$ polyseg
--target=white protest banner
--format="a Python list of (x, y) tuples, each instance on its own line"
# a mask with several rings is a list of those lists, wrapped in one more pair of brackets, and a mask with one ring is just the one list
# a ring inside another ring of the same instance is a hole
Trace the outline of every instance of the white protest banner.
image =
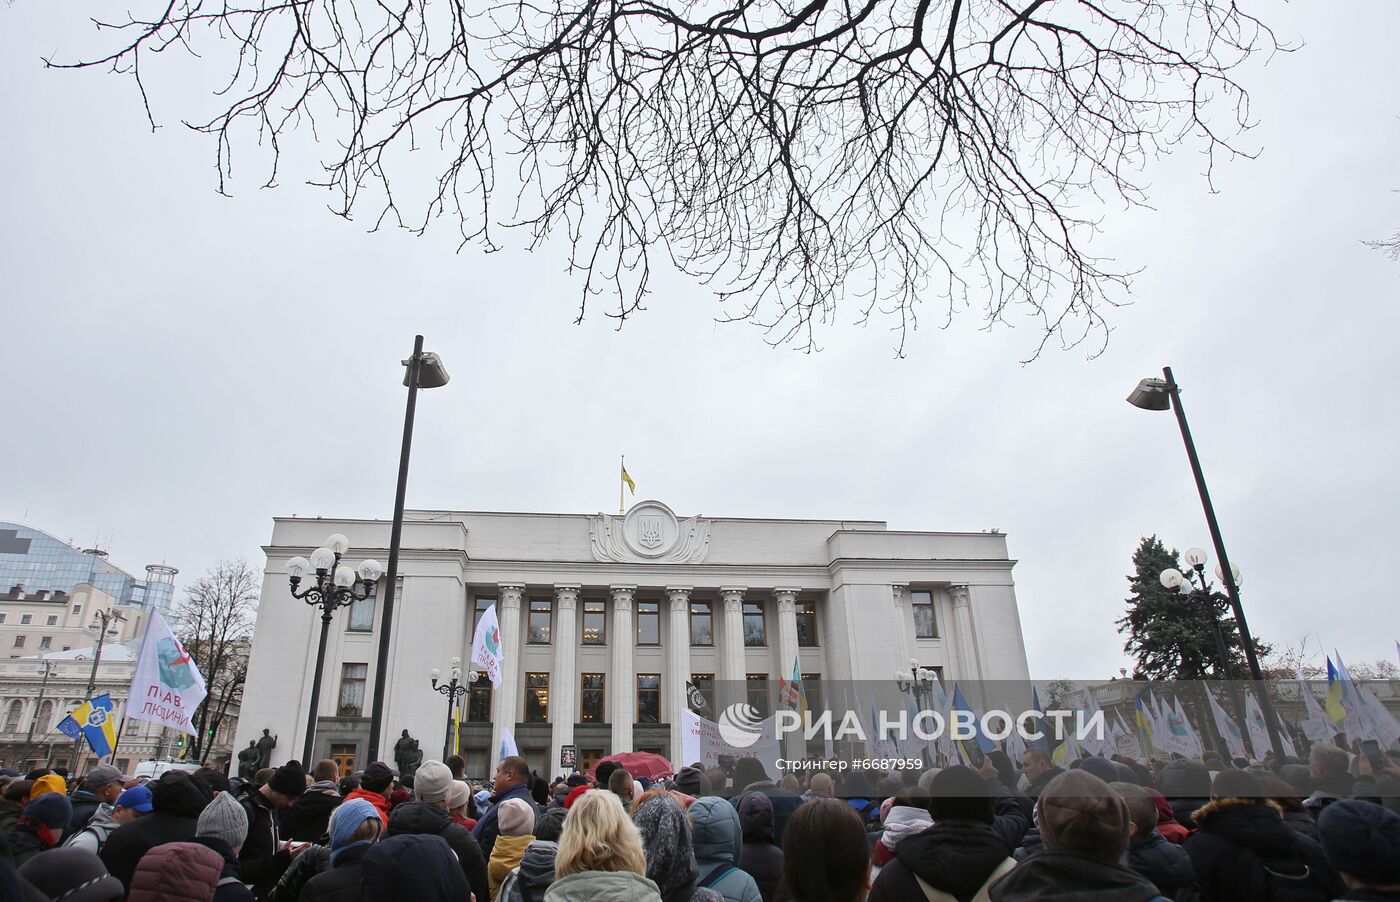
[(761, 722), (751, 744), (743, 745), (726, 742), (717, 723), (707, 720), (688, 710), (682, 710), (680, 761), (672, 763), (677, 769), (699, 761), (706, 768), (720, 766), (720, 756), (739, 758), (756, 758), (762, 763), (770, 778), (776, 780), (781, 777), (777, 770), (777, 763), (783, 756), (780, 743), (776, 736), (776, 717), (771, 717)]
[(194, 661), (171, 631), (158, 611), (153, 611), (147, 626), (126, 706), (125, 717), (154, 722), (194, 736), (197, 732), (190, 719), (207, 694), (205, 682)]
[(499, 624), (495, 604), (491, 604), (481, 615), (478, 621), (473, 639), (470, 662), (480, 664), (494, 687), (499, 687), (501, 682), (501, 666), (503, 659)]

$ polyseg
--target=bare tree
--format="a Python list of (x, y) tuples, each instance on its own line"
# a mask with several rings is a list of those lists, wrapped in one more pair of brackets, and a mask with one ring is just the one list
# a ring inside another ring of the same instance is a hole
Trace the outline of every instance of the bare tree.
[(185, 597), (172, 611), (176, 632), (205, 679), (208, 693), (194, 715), (197, 731), (191, 742), (187, 757), (205, 764), (213, 744), (214, 733), (229, 711), (240, 704), (247, 672), (248, 652), (260, 590), (260, 577), (245, 559), (220, 561), (203, 577), (186, 589)]
[(118, 35), (105, 53), (49, 65), (107, 67), (134, 77), (153, 128), (156, 123), (148, 89), (159, 56), (178, 49), (198, 55), (222, 77), (216, 115), (190, 124), (214, 137), (220, 190), (226, 190), (235, 148), (254, 143), (265, 151), (268, 186), (275, 183), (285, 140), (298, 128), (312, 131), (338, 214), (368, 210), (375, 229), (388, 222), (420, 233), (441, 217), (454, 223), (463, 242), (495, 249), (504, 228), (520, 228), (530, 249), (558, 239), (580, 281), (579, 320), (600, 292), (613, 298), (604, 314), (622, 322), (642, 307), (657, 258), (713, 288), (723, 319), (757, 322), (772, 342), (814, 347), (814, 326), (834, 320), (839, 302), (853, 305), (857, 322), (879, 315), (893, 326), (899, 351), (928, 300), (945, 324), (960, 309), (980, 308), (987, 327), (1028, 322), (1036, 329), (1032, 358), (1053, 341), (1098, 349), (1108, 336), (1105, 312), (1126, 294), (1130, 271), (1090, 255), (1086, 244), (1109, 208), (1147, 202), (1141, 167), (1174, 144), (1189, 143), (1203, 153), (1206, 176), (1249, 123), (1248, 96), (1234, 72), (1254, 52), (1281, 49), (1272, 32), (1231, 0), (553, 0), (216, 0), (147, 0), (151, 12), (97, 25)]

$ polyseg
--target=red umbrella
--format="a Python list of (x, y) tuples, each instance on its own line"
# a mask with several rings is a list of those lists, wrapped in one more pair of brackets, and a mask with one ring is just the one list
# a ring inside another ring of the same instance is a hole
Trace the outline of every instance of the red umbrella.
[(616, 762), (635, 777), (644, 777), (655, 780), (673, 775), (674, 771), (670, 762), (659, 754), (648, 752), (626, 752), (608, 756), (599, 760), (590, 771), (590, 776), (595, 776), (598, 765), (608, 761)]

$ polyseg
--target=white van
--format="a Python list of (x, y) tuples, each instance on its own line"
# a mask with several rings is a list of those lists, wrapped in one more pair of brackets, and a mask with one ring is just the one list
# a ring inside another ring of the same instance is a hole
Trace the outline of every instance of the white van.
[(161, 761), (139, 761), (130, 777), (146, 777), (152, 780), (158, 779), (165, 772), (175, 770), (193, 773), (201, 768), (199, 764), (195, 763), (171, 760)]

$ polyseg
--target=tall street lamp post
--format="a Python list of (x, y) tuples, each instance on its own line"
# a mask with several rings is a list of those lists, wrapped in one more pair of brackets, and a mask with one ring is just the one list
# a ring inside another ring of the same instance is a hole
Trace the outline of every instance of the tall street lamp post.
[(443, 756), (441, 760), (445, 761), (450, 754), (453, 724), (453, 713), (458, 699), (469, 691), (469, 684), (477, 678), (475, 672), (468, 673), (466, 683), (461, 682), (462, 673), (459, 658), (455, 657), (450, 659), (449, 681), (445, 683), (438, 682), (442, 672), (435, 668), (430, 673), (430, 678), (433, 689), (447, 698), (447, 723), (443, 749)]
[(1266, 689), (1254, 642), (1248, 627), (1234, 575), (1235, 571), (1228, 557), (1181, 401), (1180, 388), (1174, 380), (1171, 367), (1163, 367), (1163, 379), (1143, 378), (1126, 400), (1137, 408), (1154, 411), (1174, 410), (1196, 484), (1219, 565), (1218, 573), (1227, 590), (1252, 678), (1258, 688), (1257, 693), (1272, 747), (1277, 758), (1282, 759), (1284, 754), (1275, 711)]
[[(339, 608), (369, 597), (375, 583), (384, 572), (378, 562), (372, 559), (363, 560), (357, 571), (340, 563), (342, 556), (349, 548), (349, 539), (342, 534), (336, 533), (327, 538), (325, 545), (314, 550), (309, 559), (300, 556), (291, 558), (286, 565), (292, 597), (321, 608), (321, 627), (309, 707), (305, 740), (302, 760), (308, 764), (313, 762), (313, 752), (329, 627), (334, 613)], [(308, 571), (314, 571), (315, 582), (299, 592), (301, 581)], [(363, 593), (356, 593), (356, 582), (362, 583)]]
[(35, 709), (26, 738), (25, 750), (17, 763), (23, 765), (34, 748), (33, 737), (38, 721), (39, 712), (45, 699), (47, 683), (56, 666), (56, 662), (47, 659), (40, 655), (41, 661), (39, 669), (42, 674), (41, 684), (38, 697), (35, 703)]
[(436, 388), (447, 384), (449, 376), (438, 355), (423, 351), (423, 335), (416, 335), (412, 356), (401, 363), (407, 368), (403, 383), (408, 389), (388, 561), (388, 569), (380, 625), (379, 645), (373, 689), (371, 719), (367, 756), (369, 762), (378, 761), (383, 724), (384, 704), (397, 578), (407, 478), (418, 389)]
[[(85, 700), (91, 699), (95, 690), (96, 680), (105, 638), (109, 636), (116, 637), (120, 631), (111, 624), (115, 622), (124, 622), (126, 617), (114, 610), (100, 609), (95, 613), (95, 618), (89, 625), (88, 630), (96, 630), (97, 638), (92, 665), (84, 696)], [(83, 738), (80, 733), (74, 744), (70, 758), (69, 773), (76, 775), (78, 771), (78, 762), (80, 757)]]
[(894, 677), (897, 687), (901, 693), (911, 693), (915, 701), (917, 710), (921, 712), (927, 709), (927, 701), (936, 677), (934, 671), (919, 666), (917, 659), (911, 659), (909, 663), (911, 669), (907, 671), (899, 670), (894, 673)]

